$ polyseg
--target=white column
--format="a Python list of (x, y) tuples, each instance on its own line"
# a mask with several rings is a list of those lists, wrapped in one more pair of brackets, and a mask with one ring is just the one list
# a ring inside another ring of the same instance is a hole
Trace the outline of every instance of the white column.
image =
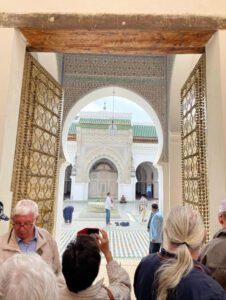
[(206, 62), (207, 84), (207, 132), (208, 170), (209, 194), (210, 226), (210, 236), (212, 236), (220, 227), (217, 220), (218, 206), (220, 201), (226, 198), (226, 31), (219, 31), (210, 40), (206, 47)]
[(169, 194), (170, 208), (183, 204), (182, 195), (182, 178), (181, 173), (182, 175), (181, 160), (181, 137), (180, 132), (174, 133), (170, 132), (169, 137), (169, 188)]
[(157, 169), (158, 170), (159, 186), (159, 207), (160, 211), (163, 213), (164, 217), (168, 212), (170, 208), (169, 197), (169, 164), (164, 162), (162, 162), (155, 165), (154, 165)]
[(56, 239), (59, 248), (60, 244), (60, 231), (62, 226), (63, 220), (63, 211), (64, 187), (65, 175), (66, 169), (70, 164), (63, 159), (61, 158), (58, 163), (58, 170), (56, 188), (56, 201), (54, 209), (54, 224), (53, 235)]
[[(4, 203), (6, 215), (10, 215), (12, 200), (12, 194), (10, 189), (12, 176), (14, 155), (15, 149), (17, 129), (19, 110), (23, 74), (25, 50), (26, 45), (19, 32), (13, 29), (4, 28), (0, 28), (0, 37), (1, 43), (0, 60), (1, 64), (0, 73), (0, 200)], [(0, 234), (8, 230), (9, 222), (5, 222), (1, 221)]]

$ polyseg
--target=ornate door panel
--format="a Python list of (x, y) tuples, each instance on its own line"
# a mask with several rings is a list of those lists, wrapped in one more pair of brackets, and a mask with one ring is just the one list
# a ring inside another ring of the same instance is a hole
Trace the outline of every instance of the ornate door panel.
[(92, 198), (102, 199), (106, 198), (107, 192), (110, 192), (113, 198), (117, 198), (117, 191), (118, 187), (117, 182), (117, 172), (110, 168), (112, 167), (105, 163), (100, 163), (96, 169), (95, 170), (91, 170), (90, 174), (89, 191), (89, 196), (87, 196), (91, 199)]
[(13, 199), (13, 207), (19, 199), (28, 198), (34, 200), (39, 205), (40, 215), (38, 221), (38, 225), (43, 227), (51, 232), (53, 227), (54, 215), (54, 206), (56, 194), (56, 180), (61, 126), (62, 110), (62, 90), (60, 86), (40, 64), (28, 53), (26, 53), (22, 91), (17, 136), (16, 150), (14, 162), (14, 171), (12, 183)]
[(184, 204), (189, 205), (198, 210), (202, 215), (207, 231), (209, 231), (209, 209), (208, 198), (207, 175), (207, 165), (206, 161), (207, 159), (206, 136), (206, 78), (205, 59), (205, 55), (203, 55), (195, 67), (182, 89), (181, 94), (181, 122), (182, 144), (182, 180), (183, 198)]

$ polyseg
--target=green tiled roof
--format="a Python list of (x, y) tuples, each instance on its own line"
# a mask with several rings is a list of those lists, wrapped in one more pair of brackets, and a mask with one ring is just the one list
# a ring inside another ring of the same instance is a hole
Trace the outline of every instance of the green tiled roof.
[[(102, 119), (86, 118), (81, 118), (79, 122), (79, 125), (88, 124), (93, 125), (110, 125), (112, 123), (112, 119)], [(114, 119), (114, 124), (119, 125), (131, 125), (131, 121), (128, 119)]]
[(69, 134), (72, 135), (76, 134), (76, 124), (74, 123), (72, 123), (69, 129)]
[[(132, 128), (133, 132), (133, 137), (138, 138), (157, 138), (157, 135), (155, 126), (139, 125), (135, 125), (131, 126), (131, 122), (130, 120), (118, 119), (114, 119), (114, 122), (119, 130), (127, 130), (131, 128)], [(72, 123), (69, 130), (69, 134), (71, 135), (75, 135), (76, 133), (76, 126), (78, 126), (84, 128), (106, 129), (107, 129), (112, 122), (112, 120), (110, 119), (80, 119), (80, 120), (79, 124)]]
[(133, 128), (133, 137), (151, 138), (157, 138), (157, 135), (155, 126), (138, 125), (134, 125)]

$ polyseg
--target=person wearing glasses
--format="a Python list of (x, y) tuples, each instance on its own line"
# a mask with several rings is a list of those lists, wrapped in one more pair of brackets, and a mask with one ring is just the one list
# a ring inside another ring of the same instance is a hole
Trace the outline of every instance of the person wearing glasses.
[(35, 252), (41, 256), (52, 268), (54, 272), (57, 276), (61, 275), (62, 278), (61, 265), (58, 250), (56, 242), (53, 238), (50, 233), (43, 229), (36, 226), (36, 222), (39, 216), (38, 205), (33, 201), (28, 199), (24, 199), (17, 202), (17, 203), (11, 214), (12, 228), (9, 232), (0, 237), (0, 265), (7, 259), (15, 254), (22, 253)]

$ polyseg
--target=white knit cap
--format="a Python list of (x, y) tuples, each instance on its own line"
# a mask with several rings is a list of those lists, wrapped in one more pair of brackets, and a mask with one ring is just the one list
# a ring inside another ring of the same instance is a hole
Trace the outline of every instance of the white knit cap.
[(226, 200), (222, 200), (220, 205), (219, 208), (219, 212), (226, 212)]

